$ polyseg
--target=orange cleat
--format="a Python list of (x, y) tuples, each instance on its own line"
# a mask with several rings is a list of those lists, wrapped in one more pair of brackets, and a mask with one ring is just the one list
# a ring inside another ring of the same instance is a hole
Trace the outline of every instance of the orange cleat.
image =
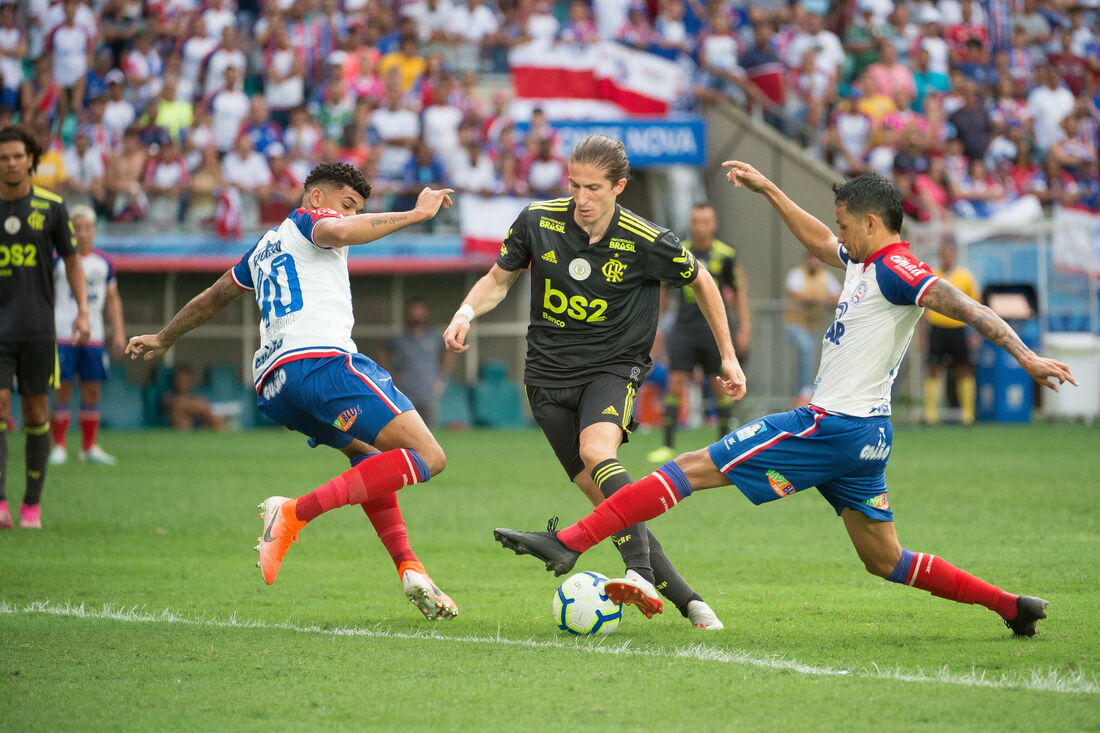
[(654, 586), (633, 570), (628, 570), (625, 578), (609, 580), (605, 585), (604, 592), (613, 603), (635, 605), (648, 619), (663, 612), (663, 602), (660, 598)]
[(265, 582), (269, 585), (275, 582), (279, 569), (291, 542), (298, 542), (298, 533), (307, 523), (296, 518), (295, 511), (296, 501), (286, 497), (272, 496), (259, 505), (264, 529), (263, 533), (257, 540), (259, 544), (255, 548), (259, 554), (257, 565), (261, 570)]

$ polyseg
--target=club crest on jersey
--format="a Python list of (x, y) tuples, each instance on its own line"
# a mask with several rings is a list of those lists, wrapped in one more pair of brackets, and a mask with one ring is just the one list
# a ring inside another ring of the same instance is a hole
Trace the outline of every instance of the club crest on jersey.
[(27, 218), (27, 222), (31, 229), (37, 231), (42, 230), (45, 222), (45, 217), (40, 211), (33, 211)]
[(585, 280), (591, 275), (592, 269), (591, 264), (585, 259), (579, 257), (572, 260), (569, 265), (569, 275), (579, 282)]
[(18, 217), (13, 215), (6, 218), (4, 222), (4, 228), (7, 233), (11, 235), (15, 234), (20, 230), (22, 225)]
[(850, 300), (853, 305), (860, 303), (867, 294), (868, 286), (865, 281), (861, 281), (851, 296)]
[(346, 432), (353, 426), (362, 411), (359, 405), (345, 410), (333, 421), (332, 425), (341, 431)]
[(764, 431), (766, 427), (764, 423), (758, 421), (743, 427), (735, 432), (733, 440), (729, 443), (746, 440)]
[(775, 493), (780, 497), (788, 496), (796, 492), (792, 484), (781, 474), (775, 470), (767, 470), (766, 475), (770, 486)]
[(601, 271), (608, 283), (621, 283), (627, 266), (626, 264), (617, 259), (611, 259), (602, 266)]

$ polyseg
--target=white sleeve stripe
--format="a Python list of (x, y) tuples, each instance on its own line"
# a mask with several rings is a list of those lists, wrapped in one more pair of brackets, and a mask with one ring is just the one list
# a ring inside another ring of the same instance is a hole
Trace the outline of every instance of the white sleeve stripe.
[(254, 287), (250, 287), (242, 283), (238, 278), (234, 268), (230, 268), (230, 273), (235, 285), (242, 290), (249, 291), (254, 291)]
[(919, 306), (928, 288), (941, 278), (934, 275), (928, 279), (924, 285), (920, 289), (915, 300), (915, 304)]

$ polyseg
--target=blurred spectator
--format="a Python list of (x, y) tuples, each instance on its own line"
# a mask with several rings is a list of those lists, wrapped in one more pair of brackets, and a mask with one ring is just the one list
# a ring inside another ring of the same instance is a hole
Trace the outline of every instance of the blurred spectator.
[(568, 14), (567, 21), (559, 36), (564, 43), (582, 45), (593, 43), (601, 38), (589, 4), (584, 0), (571, 0), (568, 6)]
[(449, 183), (443, 164), (425, 141), (419, 140), (415, 145), (413, 154), (406, 167), (402, 182), (402, 192), (394, 201), (393, 208), (397, 211), (405, 211), (415, 207), (417, 197), (424, 187), (440, 188), (447, 187)]
[[(783, 67), (773, 45), (775, 27), (769, 22), (759, 22), (754, 27), (754, 43), (739, 60), (749, 79), (778, 110), (786, 106), (787, 82)], [(770, 119), (773, 124), (778, 126), (783, 123), (776, 117), (770, 117), (766, 114), (764, 119)]]
[(930, 54), (926, 48), (921, 47), (915, 53), (915, 67), (912, 71), (915, 93), (913, 103), (914, 109), (923, 109), (927, 95), (945, 93), (951, 89), (948, 74), (938, 71), (934, 71), (929, 68), (929, 62)]
[(282, 131), (277, 123), (270, 117), (265, 99), (259, 95), (255, 95), (249, 101), (250, 105), (248, 115), (241, 128), (239, 134), (250, 138), (256, 151), (261, 154), (265, 154), (267, 146), (282, 140)]
[(914, 99), (917, 92), (916, 83), (912, 71), (898, 61), (896, 47), (889, 40), (880, 40), (877, 44), (879, 59), (867, 67), (863, 77), (862, 85), (865, 92), (871, 94), (883, 94), (892, 96), (899, 90), (907, 93), (910, 99)]
[(16, 7), (13, 1), (0, 4), (0, 83), (0, 107), (10, 110), (19, 109), (20, 92), (23, 81), (23, 60), (27, 55), (27, 40), (26, 35), (16, 22)]
[(465, 153), (461, 159), (453, 176), (455, 187), (460, 192), (483, 195), (490, 195), (497, 187), (496, 174), (492, 162), (489, 157), (483, 153), (482, 146), (477, 142), (469, 142), (465, 148)]
[(803, 264), (788, 271), (785, 284), (788, 300), (788, 304), (784, 320), (787, 336), (796, 349), (796, 403), (801, 405), (807, 404), (811, 395), (814, 375), (815, 352), (820, 340), (820, 335), (832, 317), (841, 288), (836, 278), (814, 255), (806, 254)]
[(304, 180), (314, 162), (319, 159), (318, 154), (320, 143), (323, 137), (322, 131), (305, 107), (297, 107), (291, 110), (290, 123), (283, 135), (283, 144), (286, 149), (290, 166), (296, 177)]
[(942, 157), (937, 155), (929, 157), (927, 170), (916, 174), (913, 184), (917, 220), (924, 222), (931, 221), (942, 222), (953, 218), (952, 207), (951, 185), (947, 175), (947, 171)]
[(241, 135), (236, 139), (234, 148), (222, 158), (223, 179), (224, 185), (236, 187), (241, 196), (241, 221), (244, 229), (250, 229), (259, 222), (259, 204), (272, 180), (270, 167), (265, 157), (254, 148), (251, 138), (247, 135)]
[(825, 110), (835, 91), (836, 77), (829, 74), (818, 61), (820, 47), (814, 46), (804, 49), (800, 66), (791, 71), (789, 85), (792, 93), (788, 97), (788, 113), (803, 126), (799, 136), (803, 144), (809, 145), (813, 143), (826, 120)]
[(88, 108), (92, 99), (107, 96), (107, 76), (113, 67), (110, 51), (104, 49), (98, 52), (93, 59), (92, 66), (85, 76), (84, 109)]
[(182, 219), (183, 211), (181, 205), (181, 200), (189, 185), (189, 174), (186, 163), (174, 138), (166, 134), (157, 146), (156, 153), (150, 157), (145, 169), (142, 182), (148, 202), (146, 218), (156, 224), (174, 223)]
[(445, 387), (447, 377), (453, 364), (453, 354), (444, 348), (440, 329), (432, 327), (427, 301), (421, 298), (413, 298), (406, 305), (404, 330), (390, 341), (386, 360), (393, 375), (395, 384), (412, 402), (429, 427), (435, 425), (438, 415), (438, 404)]
[(954, 206), (956, 212), (961, 218), (974, 219), (985, 219), (991, 217), (1007, 203), (1007, 195), (1004, 187), (986, 167), (982, 159), (978, 158), (970, 160), (967, 173), (954, 188), (955, 201)]
[(229, 66), (224, 69), (224, 79), (220, 89), (213, 94), (208, 103), (211, 113), (211, 122), (214, 138), (214, 143), (219, 152), (224, 153), (231, 149), (251, 108), (250, 100), (242, 90), (242, 85), (238, 78), (238, 69), (234, 66)]
[(695, 94), (701, 99), (725, 98), (745, 101), (745, 93), (742, 88), (746, 85), (745, 73), (738, 62), (742, 50), (740, 38), (733, 31), (730, 25), (729, 18), (722, 6), (715, 6), (710, 15), (710, 30), (704, 33), (699, 40), (698, 49), (698, 58), (700, 71), (698, 83), (702, 89)]
[(89, 131), (83, 127), (76, 130), (73, 145), (65, 149), (63, 156), (63, 163), (67, 176), (65, 183), (57, 192), (62, 195), (68, 206), (85, 205), (93, 207), (97, 212), (105, 212), (104, 203), (106, 199), (104, 182), (106, 170), (103, 153), (91, 146)]
[(207, 227), (213, 222), (218, 202), (218, 193), (223, 185), (222, 168), (215, 148), (211, 144), (201, 149), (201, 157), (197, 166), (191, 169), (189, 175), (190, 183), (187, 193), (186, 221), (190, 227)]
[(172, 386), (163, 398), (162, 408), (170, 426), (177, 430), (191, 430), (202, 427), (218, 430), (225, 430), (226, 420), (215, 413), (210, 402), (194, 392), (194, 373), (189, 364), (176, 364), (172, 372)]
[(180, 51), (182, 58), (181, 76), (188, 81), (191, 87), (196, 90), (203, 89), (203, 97), (208, 93), (201, 84), (204, 72), (204, 65), (211, 55), (220, 45), (219, 38), (207, 36), (205, 24), (201, 16), (196, 14), (192, 16), (188, 39), (183, 43)]
[(856, 77), (861, 75), (867, 67), (879, 60), (880, 40), (890, 40), (891, 29), (875, 18), (874, 5), (866, 0), (857, 0), (857, 16), (848, 27), (844, 35), (843, 44), (851, 64), (851, 76)]
[(454, 6), (448, 24), (449, 39), (454, 45), (453, 67), (459, 71), (476, 71), (482, 50), (498, 43), (499, 22), (493, 11), (484, 4), (482, 0), (467, 0)]
[(141, 26), (142, 4), (128, 0), (107, 0), (103, 4), (99, 21), (100, 36), (106, 46), (109, 62), (108, 68), (121, 66), (124, 51), (137, 35)]
[(950, 48), (948, 44), (943, 38), (940, 11), (930, 4), (925, 4), (919, 11), (920, 32), (909, 55), (913, 56), (922, 49), (928, 52), (928, 59), (927, 68), (932, 71), (943, 74), (948, 74), (950, 63)]
[(264, 96), (272, 120), (280, 127), (284, 127), (288, 124), (291, 110), (305, 103), (305, 70), (304, 59), (292, 48), (289, 36), (285, 28), (280, 26), (273, 30), (271, 45), (264, 55), (264, 67), (266, 74), (264, 86)]
[(1053, 66), (1073, 95), (1077, 96), (1085, 89), (1088, 70), (1087, 60), (1077, 53), (1074, 47), (1074, 36), (1067, 30), (1060, 30), (1055, 37), (1055, 48), (1047, 54), (1047, 62)]
[(420, 122), (416, 113), (409, 109), (405, 103), (400, 88), (392, 84), (387, 90), (385, 105), (372, 113), (370, 124), (371, 135), (379, 142), (381, 148), (378, 163), (378, 176), (393, 182), (399, 182), (403, 179), (407, 165), (412, 157), (412, 150), (420, 134)]
[(206, 28), (207, 35), (214, 38), (219, 38), (225, 28), (236, 26), (236, 16), (234, 11), (226, 0), (206, 0), (206, 7), (201, 16)]
[(285, 148), (277, 142), (267, 146), (266, 156), (270, 171), (271, 183), (261, 194), (260, 213), (261, 224), (280, 223), (286, 217), (288, 212), (297, 206), (302, 196), (302, 182), (294, 174), (288, 165)]
[(62, 151), (63, 147), (59, 136), (55, 136), (45, 120), (39, 119), (32, 124), (31, 128), (37, 140), (41, 152), (36, 169), (31, 176), (32, 185), (37, 185), (55, 191), (62, 186), (67, 177)]
[[(554, 14), (549, 0), (530, 0), (534, 5), (523, 26), (523, 37), (537, 42), (552, 43), (558, 36), (562, 26)], [(595, 26), (591, 23), (591, 32), (595, 32)]]
[(681, 54), (691, 54), (695, 47), (694, 41), (688, 32), (684, 22), (684, 8), (682, 0), (664, 0), (659, 4), (660, 9), (657, 15), (654, 26), (656, 52), (674, 58)]
[(102, 123), (106, 132), (112, 151), (117, 149), (121, 143), (124, 131), (130, 128), (137, 121), (137, 113), (133, 104), (124, 97), (125, 85), (125, 77), (121, 71), (115, 69), (107, 74), (108, 94), (103, 110)]
[(177, 96), (177, 87), (178, 81), (175, 76), (166, 76), (161, 83), (161, 88), (158, 94), (150, 103), (145, 114), (141, 118), (139, 123), (142, 127), (159, 129), (173, 139), (178, 146), (184, 131), (191, 126), (194, 118), (193, 106), (190, 101), (180, 100)]
[(1027, 108), (1031, 123), (1033, 136), (1037, 148), (1043, 155), (1062, 135), (1060, 123), (1073, 110), (1075, 101), (1071, 92), (1063, 86), (1055, 68), (1047, 63), (1042, 63), (1036, 70), (1037, 84), (1027, 96)]
[(949, 120), (954, 127), (958, 137), (962, 142), (964, 155), (972, 160), (983, 158), (993, 132), (993, 125), (989, 112), (980, 95), (978, 84), (968, 80), (963, 85), (961, 90), (964, 100), (964, 106), (950, 115)]
[(821, 74), (836, 81), (842, 78), (845, 55), (843, 47), (838, 37), (831, 31), (825, 28), (823, 16), (807, 12), (805, 19), (805, 28), (791, 42), (787, 50), (785, 60), (791, 68), (801, 67), (805, 68), (806, 53), (812, 49), (816, 51), (813, 60)]
[(520, 161), (515, 155), (507, 154), (500, 157), (497, 162), (497, 186), (494, 193), (504, 196), (526, 197), (530, 196), (530, 189), (526, 181), (522, 176)]
[(866, 170), (865, 160), (873, 128), (870, 118), (858, 111), (855, 102), (863, 94), (858, 88), (850, 87), (844, 96), (839, 100), (831, 118), (825, 138), (826, 150), (830, 154), (832, 165), (847, 175), (855, 175)]
[(235, 79), (243, 80), (247, 70), (247, 56), (240, 48), (238, 35), (234, 26), (226, 26), (221, 33), (221, 39), (216, 49), (206, 59), (204, 77), (205, 81), (204, 96), (209, 96), (225, 88), (227, 78), (226, 73), (229, 68), (233, 68), (237, 71)]
[(164, 64), (163, 59), (153, 43), (153, 35), (147, 32), (141, 32), (135, 39), (133, 48), (125, 55), (122, 67), (127, 79), (127, 83), (132, 95), (132, 100), (139, 106), (143, 106), (155, 96), (157, 87), (164, 72)]
[(528, 158), (523, 162), (522, 175), (529, 187), (530, 195), (535, 198), (548, 199), (561, 195), (566, 189), (567, 172), (566, 161), (555, 154), (552, 141), (545, 138), (532, 138), (533, 142)]
[(58, 87), (59, 97), (59, 117), (63, 121), (69, 113), (82, 109), (86, 81), (85, 76), (91, 65), (91, 59), (95, 41), (95, 31), (77, 22), (76, 17), (79, 4), (77, 0), (63, 0), (63, 21), (51, 29), (46, 40), (46, 54), (52, 57), (53, 77)]
[(130, 127), (123, 133), (121, 151), (117, 154), (108, 156), (106, 170), (106, 185), (111, 221), (138, 221), (145, 217), (147, 202), (141, 179), (146, 167), (147, 153), (136, 127)]
[(400, 89), (404, 93), (411, 91), (416, 83), (425, 71), (427, 65), (424, 57), (420, 54), (415, 36), (408, 35), (401, 38), (398, 50), (389, 53), (382, 57), (378, 67), (378, 72), (383, 78), (392, 70), (396, 71)]
[(442, 49), (447, 41), (453, 10), (453, 6), (450, 0), (416, 0), (403, 6), (403, 12), (414, 21), (418, 38), (421, 43), (428, 44), (428, 48)]
[(52, 127), (58, 120), (60, 89), (54, 79), (51, 59), (46, 55), (34, 61), (32, 74), (22, 82), (20, 95), (21, 99), (20, 107), (23, 120), (27, 123), (40, 118)]
[(1081, 134), (1080, 118), (1074, 113), (1070, 113), (1062, 120), (1061, 127), (1063, 136), (1050, 147), (1049, 160), (1052, 166), (1056, 166), (1060, 169), (1070, 169), (1075, 171), (1090, 164), (1097, 159), (1096, 139)]
[(634, 0), (628, 10), (626, 20), (617, 30), (614, 37), (618, 42), (638, 50), (647, 51), (657, 41), (657, 34), (650, 22), (647, 9), (644, 4)]

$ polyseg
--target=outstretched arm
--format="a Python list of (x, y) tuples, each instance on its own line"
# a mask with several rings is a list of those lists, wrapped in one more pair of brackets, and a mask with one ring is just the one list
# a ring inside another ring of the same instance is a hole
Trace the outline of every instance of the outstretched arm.
[[(967, 323), (991, 342), (1001, 347), (1016, 359), (1024, 370), (1038, 383), (1055, 391), (1059, 391), (1059, 385), (1068, 381), (1077, 387), (1078, 382), (1072, 375), (1067, 365), (1053, 359), (1041, 357), (1028, 348), (1008, 324), (988, 307), (972, 299), (946, 280), (938, 279), (926, 292), (920, 304), (946, 316)], [(1050, 378), (1056, 379), (1057, 383), (1051, 382)]]
[(836, 237), (828, 226), (801, 208), (771, 181), (749, 164), (739, 161), (725, 161), (723, 166), (728, 168), (726, 175), (728, 181), (735, 187), (745, 187), (752, 191), (762, 194), (780, 215), (788, 228), (809, 252), (825, 263), (843, 269), (844, 265), (837, 252), (839, 243)]
[(472, 318), (490, 311), (500, 303), (520, 275), (521, 270), (508, 271), (494, 264), (488, 273), (479, 279), (464, 298), (461, 306), (444, 332), (443, 338), (448, 350), (459, 353), (468, 349), (469, 345), (464, 342), (470, 329)]
[(167, 351), (181, 336), (203, 324), (246, 292), (238, 287), (233, 279), (230, 271), (226, 271), (215, 283), (194, 298), (180, 310), (158, 334), (136, 336), (130, 339), (124, 352), (134, 359), (143, 354), (147, 361)]
[(452, 189), (436, 189), (424, 188), (419, 195), (415, 209), (405, 212), (392, 212), (359, 214), (340, 218), (325, 218), (318, 222), (313, 232), (313, 239), (317, 244), (329, 247), (343, 247), (372, 242), (413, 224), (429, 220), (437, 214), (440, 208), (449, 208), (452, 203), (450, 196)]
[(730, 334), (724, 299), (709, 271), (704, 267), (700, 267), (696, 278), (692, 285), (697, 303), (707, 321), (714, 336), (720, 355), (723, 373), (717, 377), (718, 387), (726, 394), (739, 401), (746, 393), (746, 379), (736, 355)]

